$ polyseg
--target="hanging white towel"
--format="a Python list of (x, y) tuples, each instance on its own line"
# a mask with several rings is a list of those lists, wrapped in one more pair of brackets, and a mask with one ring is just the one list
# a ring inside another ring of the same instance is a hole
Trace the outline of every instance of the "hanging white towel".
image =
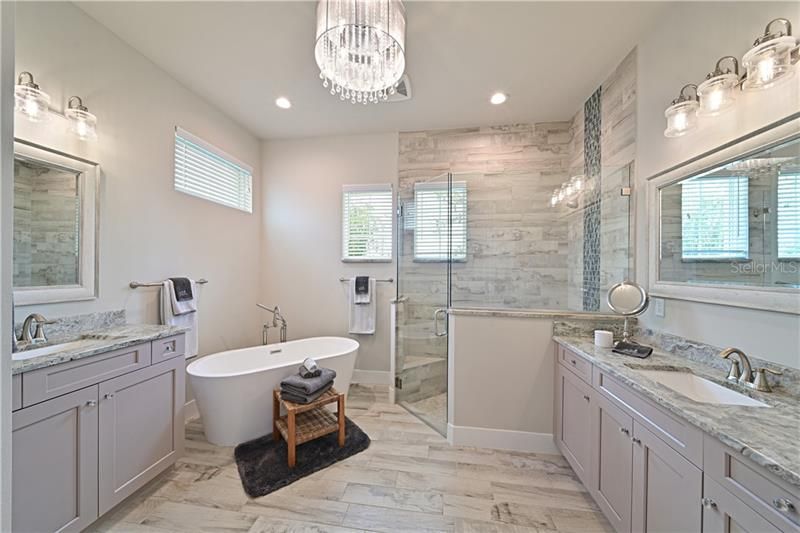
[[(370, 298), (368, 303), (360, 303), (356, 300), (355, 287), (355, 279), (351, 279), (349, 283), (348, 290), (349, 322), (349, 333), (354, 334), (366, 334), (370, 335), (375, 333), (377, 300), (374, 296)], [(374, 278), (370, 278), (369, 283), (369, 293), (375, 295), (376, 282)]]
[[(160, 312), (162, 324), (189, 328), (185, 334), (185, 356), (187, 359), (198, 355), (198, 315), (197, 306), (198, 294), (196, 284), (192, 279), (191, 283), (193, 298), (182, 302), (177, 302), (173, 282), (170, 280), (165, 280), (162, 285), (160, 299)], [(191, 304), (177, 308), (183, 310), (182, 314), (176, 312), (176, 304)]]

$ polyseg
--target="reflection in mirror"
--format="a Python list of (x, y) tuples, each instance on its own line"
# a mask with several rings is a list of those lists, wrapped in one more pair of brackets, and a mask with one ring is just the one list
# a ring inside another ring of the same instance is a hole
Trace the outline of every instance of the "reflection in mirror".
[(660, 189), (660, 238), (659, 281), (787, 288), (800, 287), (800, 139), (796, 138), (790, 141), (669, 185)]
[(80, 244), (81, 210), (79, 184), (79, 172), (40, 161), (25, 158), (17, 155), (14, 162), (15, 189), (14, 198), (13, 283), (15, 287), (33, 287), (78, 285), (80, 276)]

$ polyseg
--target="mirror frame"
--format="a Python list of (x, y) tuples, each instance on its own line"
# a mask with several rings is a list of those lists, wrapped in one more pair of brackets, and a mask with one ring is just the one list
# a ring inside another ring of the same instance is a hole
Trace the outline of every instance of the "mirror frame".
[(672, 168), (648, 178), (647, 186), (648, 226), (648, 290), (650, 296), (772, 311), (800, 315), (800, 289), (777, 287), (761, 287), (745, 285), (722, 285), (664, 281), (659, 279), (661, 218), (659, 193), (661, 189), (690, 177), (707, 172), (724, 165), (756, 154), (763, 150), (800, 138), (800, 113), (796, 113), (777, 123), (770, 125)]
[(55, 166), (81, 173), (78, 184), (81, 206), (79, 271), (79, 283), (72, 285), (25, 287), (13, 287), (14, 305), (19, 306), (89, 300), (98, 298), (98, 265), (99, 251), (98, 242), (99, 180), (100, 172), (98, 164), (84, 159), (75, 157), (15, 138), (14, 147), (14, 157), (19, 156), (51, 166)]

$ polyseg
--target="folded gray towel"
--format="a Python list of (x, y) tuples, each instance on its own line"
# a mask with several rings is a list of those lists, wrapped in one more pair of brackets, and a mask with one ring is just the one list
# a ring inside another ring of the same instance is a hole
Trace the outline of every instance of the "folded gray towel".
[(305, 379), (298, 374), (289, 376), (281, 381), (281, 388), (302, 394), (311, 394), (316, 392), (333, 381), (337, 374), (333, 369), (321, 368), (321, 373), (319, 376)]
[(320, 390), (311, 394), (299, 394), (286, 391), (282, 389), (281, 392), (281, 398), (284, 400), (302, 404), (306, 404), (311, 403), (317, 399), (330, 389), (332, 388), (333, 383), (331, 382)]

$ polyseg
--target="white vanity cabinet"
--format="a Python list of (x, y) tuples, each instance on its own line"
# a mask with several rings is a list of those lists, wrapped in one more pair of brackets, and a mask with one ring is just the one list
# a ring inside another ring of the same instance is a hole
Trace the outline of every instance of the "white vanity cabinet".
[[(174, 357), (151, 364), (148, 358), (154, 343), (164, 344), (161, 339), (119, 350), (87, 358), (21, 374), (21, 389), (24, 398), (27, 381), (32, 391), (42, 391), (42, 383), (57, 383), (59, 379), (42, 380), (43, 369), (49, 376), (57, 376), (61, 366), (67, 376), (81, 387), (14, 411), (12, 415), (13, 433), (12, 466), (13, 477), (12, 530), (18, 532), (80, 531), (175, 462), (183, 452), (184, 440), (183, 410), (185, 393), (185, 363), (182, 351), (174, 351)], [(96, 356), (100, 362), (112, 360), (119, 354), (129, 354), (132, 361), (148, 361), (146, 366), (138, 363), (131, 365), (132, 371), (107, 379), (109, 364), (89, 363)], [(144, 359), (135, 354), (148, 354)], [(94, 380), (90, 372), (97, 372)]]
[[(704, 531), (709, 533), (754, 532), (774, 531), (800, 533), (800, 491), (779, 479), (740, 454), (722, 445), (719, 440), (666, 411), (598, 368), (588, 359), (556, 343), (555, 426), (555, 442), (616, 531), (623, 533)], [(589, 412), (587, 424), (587, 411), (578, 400), (584, 400)], [(581, 443), (588, 443), (588, 460), (584, 447)]]

